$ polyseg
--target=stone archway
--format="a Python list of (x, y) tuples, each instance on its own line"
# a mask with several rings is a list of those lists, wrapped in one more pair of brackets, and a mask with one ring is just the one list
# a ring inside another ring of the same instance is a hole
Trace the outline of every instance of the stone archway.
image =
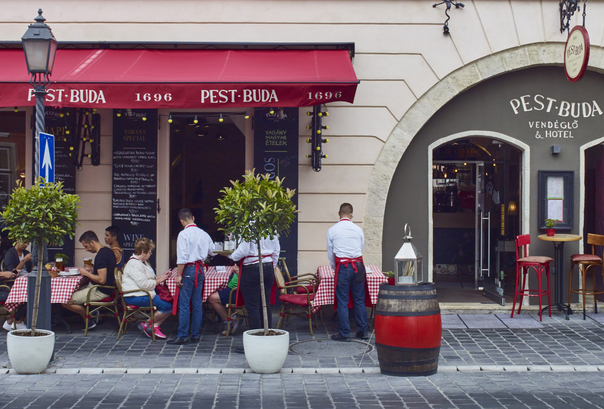
[[(565, 43), (540, 43), (523, 46), (484, 57), (469, 64), (451, 73), (445, 77), (419, 98), (405, 114), (389, 136), (374, 166), (369, 180), (363, 226), (366, 239), (364, 258), (368, 264), (382, 265), (383, 222), (389, 188), (395, 171), (405, 151), (414, 137), (426, 122), (442, 107), (457, 95), (485, 80), (517, 70), (544, 65), (562, 65)], [(598, 72), (604, 72), (602, 68), (604, 61), (604, 48), (591, 46), (589, 69)]]

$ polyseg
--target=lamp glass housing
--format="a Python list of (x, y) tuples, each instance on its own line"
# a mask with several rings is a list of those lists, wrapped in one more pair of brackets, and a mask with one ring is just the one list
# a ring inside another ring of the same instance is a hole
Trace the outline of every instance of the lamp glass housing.
[(37, 40), (33, 39), (29, 40), (23, 39), (23, 45), (29, 73), (46, 73), (51, 74), (53, 68), (55, 55), (58, 44), (56, 40)]
[(412, 243), (405, 238), (403, 245), (395, 257), (394, 261), (395, 266), (394, 270), (395, 276), (395, 285), (416, 285), (423, 282), (423, 257)]

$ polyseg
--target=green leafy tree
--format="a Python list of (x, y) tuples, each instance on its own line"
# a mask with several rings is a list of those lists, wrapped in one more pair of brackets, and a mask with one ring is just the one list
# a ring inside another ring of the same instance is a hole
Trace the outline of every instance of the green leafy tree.
[(65, 236), (74, 237), (77, 220), (77, 210), (80, 200), (77, 195), (63, 193), (63, 182), (54, 183), (45, 183), (42, 177), (30, 188), (18, 187), (13, 192), (6, 208), (1, 214), (6, 226), (4, 230), (9, 230), (9, 238), (25, 242), (35, 243), (37, 247), (38, 272), (35, 291), (32, 320), (31, 333), (35, 337), (38, 313), (40, 288), (43, 264), (43, 254), (44, 244), (62, 245)]
[[(220, 206), (214, 209), (216, 213), (216, 221), (225, 227), (219, 229), (232, 234), (240, 241), (256, 243), (258, 250), (258, 258), (262, 259), (260, 244), (261, 239), (272, 237), (282, 233), (289, 233), (291, 223), (295, 220), (296, 207), (292, 200), (295, 191), (282, 187), (283, 179), (276, 178), (271, 180), (269, 174), (257, 176), (253, 170), (245, 173), (242, 181), (231, 181), (233, 186), (221, 190), (223, 197), (218, 200)], [(259, 262), (261, 298), (264, 317), (264, 335), (268, 335), (267, 308), (264, 287), (263, 265)]]

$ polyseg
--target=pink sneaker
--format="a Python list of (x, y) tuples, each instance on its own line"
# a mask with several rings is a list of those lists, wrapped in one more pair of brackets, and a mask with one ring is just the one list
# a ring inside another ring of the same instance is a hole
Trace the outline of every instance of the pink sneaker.
[[(154, 328), (155, 336), (158, 338), (162, 339), (166, 339), (167, 337), (166, 335), (162, 333), (159, 326), (155, 326)], [(149, 332), (151, 332), (151, 328), (149, 328)]]

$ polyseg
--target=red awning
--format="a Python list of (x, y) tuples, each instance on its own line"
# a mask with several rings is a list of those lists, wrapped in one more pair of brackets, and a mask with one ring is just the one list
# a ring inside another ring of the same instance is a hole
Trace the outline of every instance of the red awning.
[[(125, 108), (175, 108), (278, 107), (310, 106), (336, 101), (353, 102), (358, 81), (347, 50), (239, 50), (59, 49), (57, 53), (46, 100), (47, 106), (70, 107)], [(3, 49), (0, 54), (0, 106), (34, 106), (35, 102), (23, 51), (19, 49)]]

